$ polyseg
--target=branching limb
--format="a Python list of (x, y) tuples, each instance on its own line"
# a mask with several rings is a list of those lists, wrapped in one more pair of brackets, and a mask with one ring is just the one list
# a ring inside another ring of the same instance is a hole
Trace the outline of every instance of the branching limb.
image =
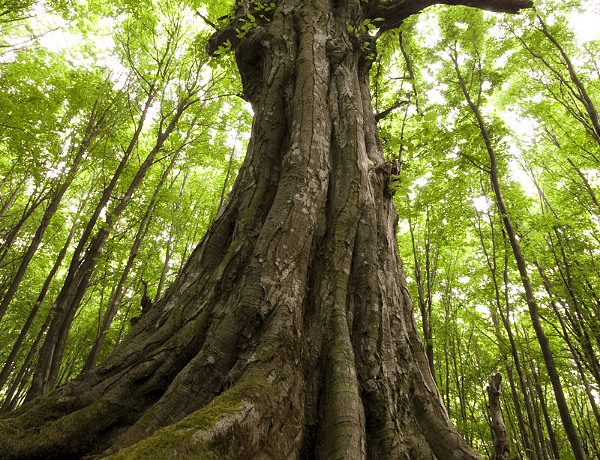
[(215, 23), (211, 21), (205, 16), (198, 11), (196, 11), (196, 14), (215, 30), (218, 30), (219, 28)]
[(207, 43), (206, 48), (207, 53), (211, 56), (215, 56), (221, 53), (215, 53), (221, 46), (225, 46), (228, 42), (232, 50), (235, 50), (237, 46), (245, 34), (255, 28), (263, 26), (272, 20), (276, 9), (269, 4), (265, 6), (261, 4), (249, 4), (249, 2), (239, 2), (233, 18), (229, 23), (215, 32), (210, 38)]
[(377, 122), (384, 118), (388, 115), (393, 111), (401, 106), (409, 103), (409, 101), (405, 100), (399, 100), (386, 109), (374, 115)]
[(418, 95), (417, 88), (415, 82), (415, 77), (413, 69), (412, 62), (409, 55), (403, 42), (403, 36), (402, 31), (399, 31), (399, 45), (404, 58), (406, 64), (406, 68), (409, 75), (409, 80), (413, 91), (414, 97), (415, 106), (417, 113), (421, 113), (421, 110), (419, 106)]
[(460, 154), (459, 152), (460, 157), (464, 158), (468, 161), (474, 166), (478, 169), (489, 174), (490, 172), (490, 168), (486, 166), (477, 159), (476, 158), (461, 151)]
[(363, 5), (363, 13), (365, 18), (372, 19), (381, 18), (384, 20), (378, 24), (382, 31), (393, 29), (399, 27), (405, 19), (414, 14), (417, 14), (426, 8), (435, 4), (456, 5), (460, 5), (472, 7), (496, 12), (516, 14), (522, 9), (534, 7), (532, 0), (444, 0), (440, 1), (430, 0), (415, 0), (411, 1), (401, 0), (372, 0)]

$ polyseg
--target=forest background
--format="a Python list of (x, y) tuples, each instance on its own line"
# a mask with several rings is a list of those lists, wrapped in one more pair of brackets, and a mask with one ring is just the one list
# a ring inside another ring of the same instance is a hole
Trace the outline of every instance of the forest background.
[[(489, 158), (474, 107), (481, 111), (498, 159), (501, 187), (527, 263), (540, 313), (577, 430), (589, 458), (600, 458), (600, 229), (598, 191), (600, 184), (600, 128), (596, 103), (600, 94), (600, 38), (593, 34), (600, 10), (595, 1), (538, 1), (535, 10), (509, 17), (462, 7), (433, 7), (381, 36), (371, 72), (371, 90), (386, 158), (402, 162), (395, 198), (399, 214), (398, 241), (432, 371), (449, 414), (469, 444), (486, 456), (492, 447), (485, 389), (491, 375), (500, 372), (504, 378), (502, 406), (513, 453), (523, 458), (552, 459), (572, 457), (530, 317), (517, 266), (491, 190)], [(203, 48), (213, 28), (209, 18), (228, 14), (232, 2), (175, 1), (33, 2), (26, 0), (0, 3), (0, 364), (0, 413), (7, 412), (51, 386), (61, 385), (102, 361), (125, 336), (146, 302), (158, 300), (220, 210), (240, 167), (251, 128), (251, 108), (242, 98), (234, 60), (223, 46), (220, 59), (209, 59)], [(73, 308), (58, 310), (56, 298), (84, 262), (91, 276), (81, 281)], [(377, 34), (377, 24), (369, 22), (362, 26)]]

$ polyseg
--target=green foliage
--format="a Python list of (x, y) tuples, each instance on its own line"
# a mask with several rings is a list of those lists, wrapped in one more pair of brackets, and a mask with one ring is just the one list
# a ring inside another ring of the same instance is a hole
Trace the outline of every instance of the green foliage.
[[(73, 60), (71, 50), (55, 53), (41, 47), (23, 48), (0, 64), (0, 173), (2, 180), (0, 199), (0, 259), (0, 293), (2, 298), (53, 193), (66, 179), (69, 168), (86, 135), (91, 118), (96, 117), (98, 133), (86, 148), (82, 163), (67, 190), (26, 273), (26, 282), (21, 284), (1, 324), (4, 332), (0, 345), (0, 360), (5, 362), (72, 228), (74, 233), (63, 262), (51, 281), (6, 385), (0, 391), (0, 401), (4, 400), (43, 324), (65, 278), (72, 254), (105, 187), (110, 181), (139, 124), (142, 110), (151, 93), (153, 101), (131, 155), (107, 205), (108, 210), (117, 205), (142, 161), (173, 118), (179, 103), (187, 97), (195, 103), (181, 116), (123, 214), (113, 226), (72, 327), (59, 379), (63, 382), (78, 375), (95, 340), (99, 320), (106, 314), (130, 254), (133, 240), (165, 170), (176, 157), (151, 209), (152, 213), (144, 229), (143, 240), (124, 285), (118, 311), (109, 325), (99, 356), (100, 360), (118, 344), (130, 327), (129, 318), (139, 314), (141, 278), (150, 282), (150, 295), (159, 295), (174, 277), (215, 216), (220, 200), (231, 153), (232, 131), (240, 131), (225, 195), (234, 181), (251, 121), (242, 100), (228, 95), (240, 92), (240, 84), (228, 60), (206, 66), (204, 47), (207, 36), (202, 21), (183, 5), (147, 4), (133, 3), (110, 4), (121, 9), (113, 26), (115, 50), (100, 50), (113, 68), (111, 72), (104, 66), (91, 66), (83, 59)], [(98, 50), (83, 48), (77, 52), (94, 57)], [(108, 227), (103, 215), (93, 231)], [(82, 27), (87, 34), (84, 22), (75, 22), (73, 27)], [(107, 6), (96, 14), (105, 15), (111, 9)], [(89, 10), (88, 22), (96, 21)]]
[[(503, 409), (511, 435), (513, 454), (523, 451), (523, 435), (518, 427), (515, 401), (525, 408), (527, 397), (540, 414), (543, 395), (551, 421), (559, 418), (529, 319), (517, 270), (490, 190), (486, 146), (457, 79), (457, 68), (467, 84), (469, 98), (480, 108), (499, 159), (500, 178), (511, 219), (515, 222), (554, 354), (587, 449), (597, 454), (600, 435), (582, 377), (593, 395), (600, 391), (600, 374), (597, 369), (600, 329), (598, 302), (600, 235), (600, 141), (585, 93), (597, 110), (600, 99), (600, 41), (582, 42), (570, 28), (571, 3), (544, 0), (537, 7), (548, 33), (533, 10), (512, 18), (460, 7), (436, 7), (379, 36), (378, 19), (358, 20), (346, 30), (366, 53), (377, 35), (377, 54), (370, 54), (372, 101), (376, 114), (392, 110), (378, 122), (385, 158), (403, 162), (395, 197), (400, 219), (398, 241), (418, 319), (429, 323), (435, 377), (450, 415), (470, 443), (483, 452), (491, 445), (483, 390), (490, 375), (500, 371), (505, 377)], [(162, 294), (216, 216), (223, 190), (227, 193), (240, 166), (252, 119), (239, 95), (241, 91), (229, 40), (214, 52), (222, 59), (208, 61), (204, 48), (209, 34), (199, 12), (219, 26), (230, 21), (235, 2), (200, 0), (180, 2), (113, 0), (106, 2), (50, 2), (56, 13), (70, 20), (71, 34), (85, 38), (81, 44), (55, 53), (39, 45), (11, 46), (20, 38), (39, 32), (30, 1), (4, 3), (1, 17), (0, 118), (0, 297), (4, 296), (50, 200), (66, 179), (92, 120), (103, 119), (50, 224), (1, 325), (0, 360), (4, 363), (64, 246), (66, 257), (51, 280), (7, 382), (0, 391), (0, 402), (18, 380), (18, 370), (32, 368), (26, 358), (65, 279), (74, 249), (131, 141), (135, 145), (93, 233), (108, 226), (105, 213), (119, 203), (141, 164), (186, 97), (195, 101), (179, 119), (128, 206), (113, 226), (71, 330), (59, 381), (64, 382), (80, 373), (130, 257), (134, 257), (115, 316), (108, 326), (98, 361), (115, 348), (130, 328), (129, 318), (139, 315), (143, 280), (149, 282), (151, 297)], [(239, 395), (226, 392), (200, 415), (207, 427), (221, 416), (239, 411)], [(253, 1), (238, 33), (241, 37), (264, 21), (276, 3)], [(95, 49), (94, 30), (108, 17), (114, 49)], [(132, 244), (141, 227), (144, 235), (138, 250), (132, 255)], [(507, 371), (514, 370), (515, 400), (511, 397)], [(152, 95), (145, 123), (139, 123), (148, 96)], [(527, 388), (521, 388), (516, 372), (518, 360)], [(568, 459), (568, 446), (559, 443), (560, 454)], [(549, 428), (540, 424), (541, 437), (549, 438)], [(19, 22), (19, 28), (7, 29), (9, 21)]]

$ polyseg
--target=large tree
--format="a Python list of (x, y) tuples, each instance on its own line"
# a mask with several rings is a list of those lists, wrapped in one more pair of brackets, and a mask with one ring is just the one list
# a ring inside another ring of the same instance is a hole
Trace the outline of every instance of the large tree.
[(276, 0), (264, 4), (243, 0), (206, 46), (210, 55), (233, 49), (244, 87), (244, 97), (253, 105), (254, 121), (248, 152), (232, 191), (207, 233), (167, 292), (142, 316), (130, 334), (101, 365), (80, 375), (77, 379), (26, 404), (0, 423), (0, 458), (9, 459), (102, 457), (159, 459), (186, 458), (336, 459), (479, 459), (453, 427), (439, 397), (417, 329), (396, 242), (397, 215), (389, 186), (400, 165), (385, 161), (370, 98), (369, 70), (376, 51), (376, 40), (382, 32), (399, 27), (405, 19), (436, 3), (470, 6), (500, 12), (515, 13), (532, 5), (529, 0)]

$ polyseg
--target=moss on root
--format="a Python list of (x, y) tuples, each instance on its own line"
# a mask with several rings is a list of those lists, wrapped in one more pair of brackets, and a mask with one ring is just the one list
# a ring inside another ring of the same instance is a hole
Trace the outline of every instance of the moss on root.
[[(248, 428), (237, 420), (221, 432), (208, 436), (208, 432), (220, 421), (229, 416), (241, 413), (250, 409), (252, 402), (264, 399), (266, 395), (270, 394), (273, 390), (266, 377), (257, 372), (247, 371), (239, 382), (214, 399), (206, 406), (191, 414), (177, 423), (159, 430), (151, 436), (107, 458), (111, 460), (135, 460), (184, 459), (246, 458), (252, 447), (247, 441), (248, 437)], [(242, 441), (234, 447), (231, 438), (236, 438)], [(235, 453), (230, 449), (235, 448)]]
[[(53, 391), (39, 400), (35, 410), (29, 411), (18, 417), (0, 423), (0, 442), (2, 446), (0, 455), (14, 455), (14, 452), (22, 452), (26, 455), (30, 447), (35, 446), (37, 450), (45, 453), (50, 456), (62, 453), (67, 454), (77, 453), (80, 448), (77, 444), (78, 439), (86, 434), (88, 427), (104, 419), (105, 414), (111, 411), (111, 406), (104, 399), (100, 398), (91, 405), (56, 419), (57, 415), (53, 414), (52, 405), (55, 401), (57, 392)], [(72, 439), (76, 442), (71, 445), (64, 439)]]
[(58, 388), (51, 391), (37, 398), (36, 400), (24, 405), (8, 415), (11, 420), (11, 424), (18, 427), (22, 431), (31, 427), (37, 426), (46, 421), (56, 419), (57, 415), (53, 415), (53, 407), (55, 403), (58, 392)]

